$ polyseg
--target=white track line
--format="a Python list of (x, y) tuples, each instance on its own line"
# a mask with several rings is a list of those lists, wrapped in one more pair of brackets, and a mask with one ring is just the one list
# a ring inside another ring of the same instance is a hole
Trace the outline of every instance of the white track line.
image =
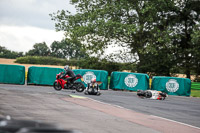
[(157, 116), (153, 115), (151, 115), (149, 116), (157, 117), (161, 119), (167, 120), (173, 122), (181, 124), (187, 126), (198, 129), (200, 129), (199, 127), (194, 126), (184, 123), (173, 120), (162, 117)]

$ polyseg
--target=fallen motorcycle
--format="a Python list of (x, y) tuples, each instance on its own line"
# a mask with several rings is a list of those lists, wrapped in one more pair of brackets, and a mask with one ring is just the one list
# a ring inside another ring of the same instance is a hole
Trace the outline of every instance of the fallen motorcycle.
[(137, 93), (137, 95), (141, 98), (146, 98), (158, 100), (165, 100), (166, 96), (167, 97), (169, 96), (165, 93), (160, 91), (152, 90), (144, 90), (146, 91), (142, 90), (138, 90)]
[(56, 75), (56, 79), (53, 85), (54, 89), (58, 91), (60, 91), (62, 89), (76, 90), (78, 92), (83, 92), (85, 89), (85, 85), (81, 82), (76, 81), (76, 80), (81, 79), (81, 81), (83, 81), (83, 77), (79, 74), (76, 75), (74, 79), (71, 80), (71, 82), (66, 82), (68, 81), (64, 80), (65, 79), (69, 77), (67, 74), (64, 78), (64, 79), (62, 77), (61, 79), (63, 72), (60, 73)]

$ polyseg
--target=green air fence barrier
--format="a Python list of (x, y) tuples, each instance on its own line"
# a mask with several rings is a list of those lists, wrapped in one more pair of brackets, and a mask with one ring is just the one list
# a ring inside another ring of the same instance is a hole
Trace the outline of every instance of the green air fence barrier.
[(103, 90), (109, 89), (108, 88), (108, 72), (103, 70), (98, 70), (82, 69), (76, 69), (74, 70), (73, 70), (75, 74), (79, 74), (83, 76), (84, 82), (83, 82), (86, 87), (88, 82), (89, 83), (90, 83), (92, 78), (96, 78), (96, 81), (100, 81), (103, 83), (100, 85), (100, 89)]
[(149, 87), (149, 76), (146, 74), (137, 73), (121, 72), (119, 72), (115, 71), (111, 73), (110, 85), (110, 89), (114, 89), (127, 90), (135, 91), (140, 90), (147, 90)]
[(56, 75), (61, 72), (65, 70), (60, 68), (44, 67), (39, 67), (31, 66), (30, 68), (29, 66), (27, 80), (27, 84), (45, 85), (53, 85), (53, 84), (56, 79)]
[(154, 76), (152, 79), (152, 84), (151, 88), (152, 90), (156, 90), (164, 92), (170, 95), (186, 96), (190, 96), (191, 90), (191, 80), (187, 78), (168, 77)]
[(9, 84), (17, 84), (24, 85), (25, 83), (25, 67), (23, 66), (18, 65), (14, 65), (0, 64), (0, 83)]

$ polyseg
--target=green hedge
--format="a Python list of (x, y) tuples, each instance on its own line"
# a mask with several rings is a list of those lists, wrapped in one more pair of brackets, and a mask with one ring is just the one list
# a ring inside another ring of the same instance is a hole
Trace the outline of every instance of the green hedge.
[(64, 59), (57, 58), (53, 57), (49, 57), (37, 56), (28, 56), (24, 57), (21, 57), (17, 58), (15, 62), (17, 63), (26, 64), (34, 64), (49, 65), (64, 65), (66, 64), (66, 60)]

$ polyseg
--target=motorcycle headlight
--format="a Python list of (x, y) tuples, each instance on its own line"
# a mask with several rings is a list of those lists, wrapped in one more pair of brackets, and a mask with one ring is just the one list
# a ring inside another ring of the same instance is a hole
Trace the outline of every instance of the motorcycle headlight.
[(82, 83), (84, 80), (82, 77), (81, 79)]

